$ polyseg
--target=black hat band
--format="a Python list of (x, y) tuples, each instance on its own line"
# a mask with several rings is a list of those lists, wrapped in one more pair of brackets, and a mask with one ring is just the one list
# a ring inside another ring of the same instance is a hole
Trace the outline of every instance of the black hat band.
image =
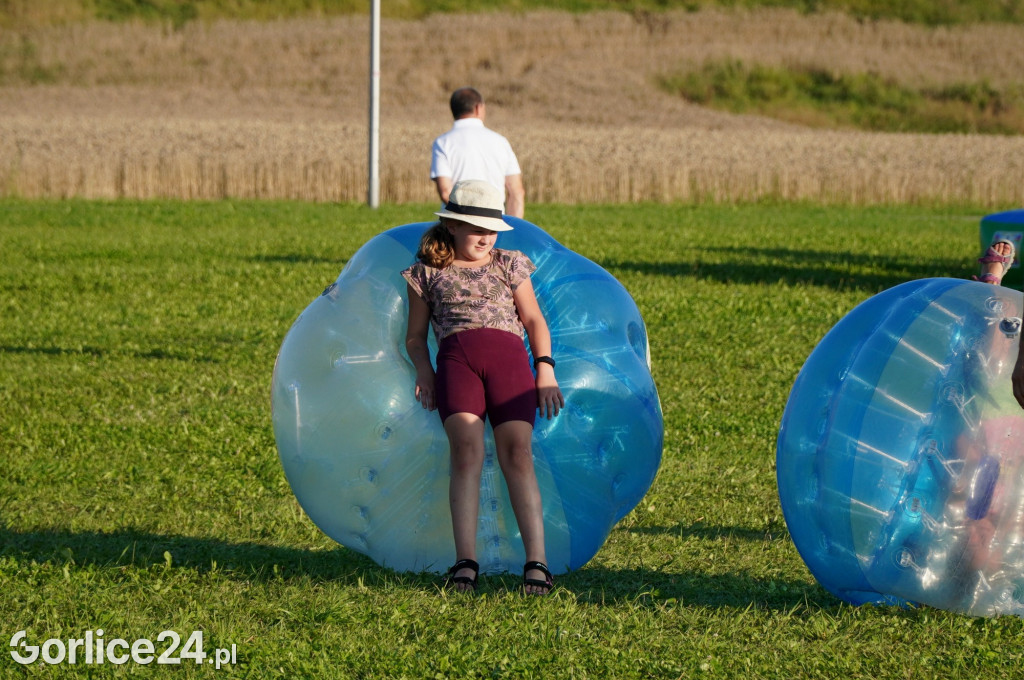
[(452, 212), (459, 214), (485, 217), (498, 219), (502, 219), (503, 214), (500, 209), (494, 209), (471, 206), (463, 206), (449, 201), (446, 205), (446, 210)]

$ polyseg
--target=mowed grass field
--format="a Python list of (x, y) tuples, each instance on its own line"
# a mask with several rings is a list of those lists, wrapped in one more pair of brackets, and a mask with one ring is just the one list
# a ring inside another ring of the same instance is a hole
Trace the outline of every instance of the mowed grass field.
[[(648, 495), (614, 530), (590, 564), (560, 579), (553, 597), (528, 599), (516, 593), (517, 576), (486, 578), (476, 599), (445, 594), (431, 575), (394, 573), (330, 541), (302, 514), (279, 465), (271, 427), (269, 388), (275, 356), (291, 323), (365, 241), (388, 227), (428, 218), (434, 204), (381, 207), (293, 202), (1, 201), (0, 210), (0, 444), (4, 469), (0, 479), (0, 677), (565, 678), (1012, 678), (1022, 672), (1024, 619), (979, 619), (931, 609), (853, 608), (826, 594), (810, 576), (787, 534), (775, 490), (775, 436), (790, 387), (808, 353), (835, 322), (868, 296), (908, 280), (933, 276), (967, 277), (974, 272), (981, 209), (897, 207), (822, 207), (811, 204), (573, 206), (529, 205), (527, 216), (565, 245), (604, 266), (630, 290), (646, 320), (665, 421), (664, 462)], [(23, 629), (29, 643), (94, 635), (131, 641), (175, 630), (182, 642), (201, 629), (206, 654), (235, 647), (234, 665), (121, 665), (18, 665), (8, 641)]]

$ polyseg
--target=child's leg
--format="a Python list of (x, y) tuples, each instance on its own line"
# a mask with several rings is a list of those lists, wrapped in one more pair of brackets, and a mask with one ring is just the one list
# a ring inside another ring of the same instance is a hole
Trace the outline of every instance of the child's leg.
[[(538, 561), (546, 564), (542, 502), (532, 457), (532, 424), (514, 419), (498, 425), (494, 430), (497, 457), (508, 488), (512, 507), (523, 539), (526, 561)], [(526, 573), (527, 578), (543, 579), (545, 575), (537, 569)], [(547, 590), (532, 586), (527, 589), (529, 593), (543, 594)]]
[[(476, 542), (481, 474), (484, 458), (484, 421), (477, 416), (469, 413), (454, 413), (445, 420), (444, 427), (449, 440), (451, 468), (449, 495), (457, 560), (465, 559), (476, 560)], [(456, 577), (475, 576), (470, 569), (464, 569), (452, 575)]]

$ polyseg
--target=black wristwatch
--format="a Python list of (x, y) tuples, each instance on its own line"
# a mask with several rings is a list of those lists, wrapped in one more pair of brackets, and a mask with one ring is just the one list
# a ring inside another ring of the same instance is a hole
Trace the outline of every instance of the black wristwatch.
[(556, 365), (554, 359), (550, 356), (542, 356), (534, 358), (534, 368), (537, 369), (537, 364), (542, 363), (549, 364), (553, 369)]

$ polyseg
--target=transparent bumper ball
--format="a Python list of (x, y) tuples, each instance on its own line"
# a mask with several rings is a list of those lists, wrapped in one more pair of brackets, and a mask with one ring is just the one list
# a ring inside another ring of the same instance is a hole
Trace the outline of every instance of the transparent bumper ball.
[(815, 348), (798, 375), (785, 408), (777, 443), (777, 472), (780, 501), (793, 542), (815, 578), (831, 593), (852, 604), (918, 604), (981, 616), (1024, 613), (1024, 412), (1012, 396), (1011, 372), (1017, 356), (1022, 310), (1022, 293), (1007, 288), (966, 280), (928, 279), (901, 284), (866, 300), (837, 323)]
[[(407, 315), (406, 284), (399, 272), (413, 263), (421, 235), (431, 223), (418, 223), (393, 228), (368, 241), (349, 261), (335, 282), (304, 310), (285, 337), (275, 367), (272, 386), (273, 427), (282, 465), (297, 500), (314, 523), (335, 541), (395, 570), (443, 572), (455, 559), (448, 499), (448, 442), (436, 412), (425, 411), (414, 397), (415, 370), (404, 349)], [(554, 420), (537, 419), (533, 442), (535, 466), (542, 494), (548, 562), (554, 574), (581, 567), (595, 555), (616, 523), (637, 505), (652, 484), (660, 463), (663, 438), (662, 410), (651, 372), (647, 331), (636, 305), (624, 287), (600, 266), (560, 245), (540, 228), (517, 218), (505, 218), (516, 229), (499, 235), (496, 247), (524, 251), (538, 267), (532, 278), (538, 301), (550, 328), (559, 384), (568, 403)], [(488, 425), (479, 517), (477, 557), (483, 572), (520, 572), (525, 559), (522, 542), (494, 452), (493, 436)], [(429, 337), (431, 357), (437, 352), (432, 332)]]

